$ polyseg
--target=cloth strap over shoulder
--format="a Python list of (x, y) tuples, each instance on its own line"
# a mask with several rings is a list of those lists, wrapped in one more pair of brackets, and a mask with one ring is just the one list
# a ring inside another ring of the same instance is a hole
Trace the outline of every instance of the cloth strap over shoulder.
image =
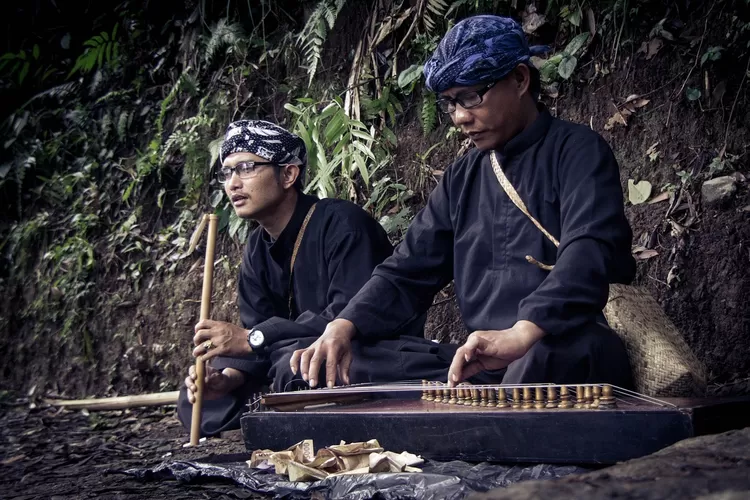
[[(492, 167), (500, 185), (511, 200), (531, 221), (556, 247), (559, 247), (559, 241), (541, 225), (539, 221), (531, 215), (525, 204), (504, 173), (495, 151), (492, 151), (490, 156)], [(543, 269), (550, 271), (554, 268), (554, 265), (543, 264), (530, 255), (525, 256), (527, 261)]]
[(317, 203), (315, 203), (309, 209), (299, 231), (294, 245), (290, 263), (289, 286), (289, 299), (288, 303), (289, 311), (289, 319), (291, 319), (293, 312), (292, 308), (293, 300), (293, 282), (294, 266), (298, 252), (307, 226), (314, 212)]

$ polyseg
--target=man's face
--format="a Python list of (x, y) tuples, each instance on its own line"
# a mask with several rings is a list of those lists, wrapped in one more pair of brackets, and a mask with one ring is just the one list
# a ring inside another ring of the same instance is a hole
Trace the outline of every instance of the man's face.
[[(483, 150), (500, 149), (513, 137), (523, 130), (524, 122), (521, 112), (521, 98), (528, 85), (519, 85), (519, 80), (516, 69), (508, 76), (494, 84), (484, 95), (481, 103), (477, 106), (466, 109), (459, 103), (455, 103), (455, 110), (450, 115), (453, 123), (468, 135), (477, 148)], [(467, 87), (453, 87), (441, 93), (439, 97), (457, 98), (468, 92), (479, 91), (486, 87), (486, 83)]]
[[(256, 219), (272, 212), (283, 198), (284, 194), (284, 176), (279, 174), (275, 165), (257, 165), (253, 171), (245, 178), (241, 178), (235, 170), (224, 184), (224, 189), (232, 204), (237, 215), (242, 218)], [(242, 152), (229, 155), (223, 162), (222, 167), (234, 168), (239, 162), (254, 162), (265, 163), (269, 161), (251, 153)]]

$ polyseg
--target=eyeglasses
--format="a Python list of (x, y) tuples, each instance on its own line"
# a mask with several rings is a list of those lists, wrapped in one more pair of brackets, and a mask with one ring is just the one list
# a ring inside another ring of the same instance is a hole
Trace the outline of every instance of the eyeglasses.
[(465, 109), (473, 108), (479, 105), (483, 102), (483, 97), (486, 92), (495, 85), (496, 82), (491, 82), (482, 88), (476, 91), (465, 92), (458, 95), (455, 98), (443, 97), (437, 100), (437, 104), (440, 110), (445, 113), (454, 113), (456, 103), (460, 104)]
[(259, 166), (268, 165), (278, 165), (277, 163), (271, 162), (264, 162), (244, 161), (242, 162), (238, 162), (234, 167), (223, 166), (218, 170), (217, 175), (218, 181), (221, 183), (226, 183), (231, 179), (232, 174), (236, 172), (241, 179), (249, 178), (254, 176)]

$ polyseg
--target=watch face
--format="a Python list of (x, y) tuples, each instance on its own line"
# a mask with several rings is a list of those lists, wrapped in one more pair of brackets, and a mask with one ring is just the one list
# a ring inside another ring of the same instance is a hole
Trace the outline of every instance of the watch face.
[(255, 347), (259, 346), (263, 343), (264, 339), (263, 333), (259, 330), (255, 330), (251, 332), (250, 339), (250, 344)]

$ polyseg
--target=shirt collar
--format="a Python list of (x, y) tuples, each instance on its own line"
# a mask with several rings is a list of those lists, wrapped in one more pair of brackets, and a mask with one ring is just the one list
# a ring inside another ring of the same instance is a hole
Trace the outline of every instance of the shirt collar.
[(289, 265), (294, 246), (299, 232), (306, 216), (311, 206), (320, 199), (315, 196), (299, 192), (294, 211), (289, 221), (275, 242), (265, 230), (262, 234), (263, 240), (266, 244), (272, 257), (282, 269)]
[(514, 137), (499, 151), (503, 157), (512, 157), (523, 152), (543, 137), (547, 132), (552, 121), (552, 116), (544, 105), (540, 103), (537, 106), (539, 111), (539, 115), (531, 125)]

